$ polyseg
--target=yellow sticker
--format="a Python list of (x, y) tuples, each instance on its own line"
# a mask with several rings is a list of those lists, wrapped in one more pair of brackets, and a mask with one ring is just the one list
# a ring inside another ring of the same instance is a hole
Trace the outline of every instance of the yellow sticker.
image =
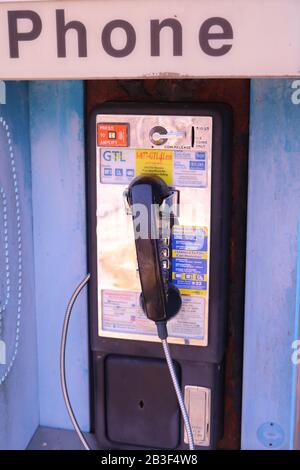
[(151, 150), (147, 149), (137, 149), (136, 152), (136, 175), (147, 174), (156, 175), (160, 177), (170, 186), (173, 184), (173, 150), (161, 150), (155, 149)]
[(183, 295), (193, 296), (197, 296), (206, 297), (207, 295), (207, 290), (192, 289), (180, 288), (179, 289), (180, 293)]

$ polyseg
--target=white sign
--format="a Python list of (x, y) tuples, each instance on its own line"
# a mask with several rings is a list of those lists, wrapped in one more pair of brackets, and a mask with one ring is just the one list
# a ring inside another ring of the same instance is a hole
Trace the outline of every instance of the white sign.
[(61, 0), (57, 1), (7, 2), (0, 3), (0, 79), (39, 79), (136, 78), (203, 77), (300, 76), (300, 0), (95, 0)]

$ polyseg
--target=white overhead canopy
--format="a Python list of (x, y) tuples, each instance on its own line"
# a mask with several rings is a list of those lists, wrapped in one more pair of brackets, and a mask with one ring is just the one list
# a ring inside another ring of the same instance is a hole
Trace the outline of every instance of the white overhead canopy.
[(37, 0), (29, 2), (25, 0), (12, 0), (4, 2), (0, 1), (0, 79), (57, 79), (120, 78), (164, 78), (217, 77), (300, 76), (300, 0), (81, 0)]

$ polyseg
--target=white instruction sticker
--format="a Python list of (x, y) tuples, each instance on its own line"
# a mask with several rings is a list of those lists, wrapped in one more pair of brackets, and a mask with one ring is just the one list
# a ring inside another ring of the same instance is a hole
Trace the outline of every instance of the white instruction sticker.
[(102, 290), (102, 329), (105, 331), (110, 331), (128, 333), (133, 332), (137, 334), (156, 334), (156, 329), (154, 323), (148, 320), (139, 304), (139, 299), (140, 295), (138, 292), (130, 291), (108, 290)]
[(100, 165), (101, 169), (100, 176), (101, 183), (112, 184), (128, 184), (135, 176), (135, 169), (136, 163), (135, 150), (125, 149), (109, 148), (99, 150), (100, 160)]
[(191, 152), (193, 151), (175, 151), (173, 161), (173, 186), (196, 187), (207, 187), (207, 157), (205, 151)]
[(182, 306), (177, 315), (168, 322), (168, 332), (170, 336), (182, 338), (190, 340), (191, 339), (203, 339), (205, 331), (205, 298), (198, 296), (182, 295)]
[[(147, 318), (139, 304), (140, 293), (132, 291), (102, 290), (102, 330), (105, 331), (133, 334), (147, 335), (157, 335), (155, 324)], [(181, 338), (187, 340), (204, 338), (205, 324), (205, 298), (198, 296), (188, 296), (182, 295), (182, 307), (178, 314), (168, 322), (168, 331), (170, 337)]]

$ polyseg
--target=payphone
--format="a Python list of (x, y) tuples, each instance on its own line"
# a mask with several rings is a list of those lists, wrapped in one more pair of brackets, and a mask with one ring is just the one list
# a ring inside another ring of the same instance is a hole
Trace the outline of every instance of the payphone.
[[(227, 274), (229, 243), (231, 108), (225, 104), (189, 103), (105, 103), (94, 109), (90, 117), (88, 138), (89, 148), (88, 171), (89, 253), (90, 279), (89, 289), (90, 309), (90, 333), (93, 368), (93, 417), (95, 434), (101, 448), (131, 449), (144, 448), (186, 449), (191, 440), (185, 410), (188, 415), (196, 450), (214, 448), (222, 433), (223, 400), (222, 396), (227, 300)], [(185, 405), (177, 401), (161, 345), (162, 340), (175, 387), (179, 382)], [(174, 361), (170, 361), (169, 346)], [(186, 427), (181, 419), (180, 408)]]

